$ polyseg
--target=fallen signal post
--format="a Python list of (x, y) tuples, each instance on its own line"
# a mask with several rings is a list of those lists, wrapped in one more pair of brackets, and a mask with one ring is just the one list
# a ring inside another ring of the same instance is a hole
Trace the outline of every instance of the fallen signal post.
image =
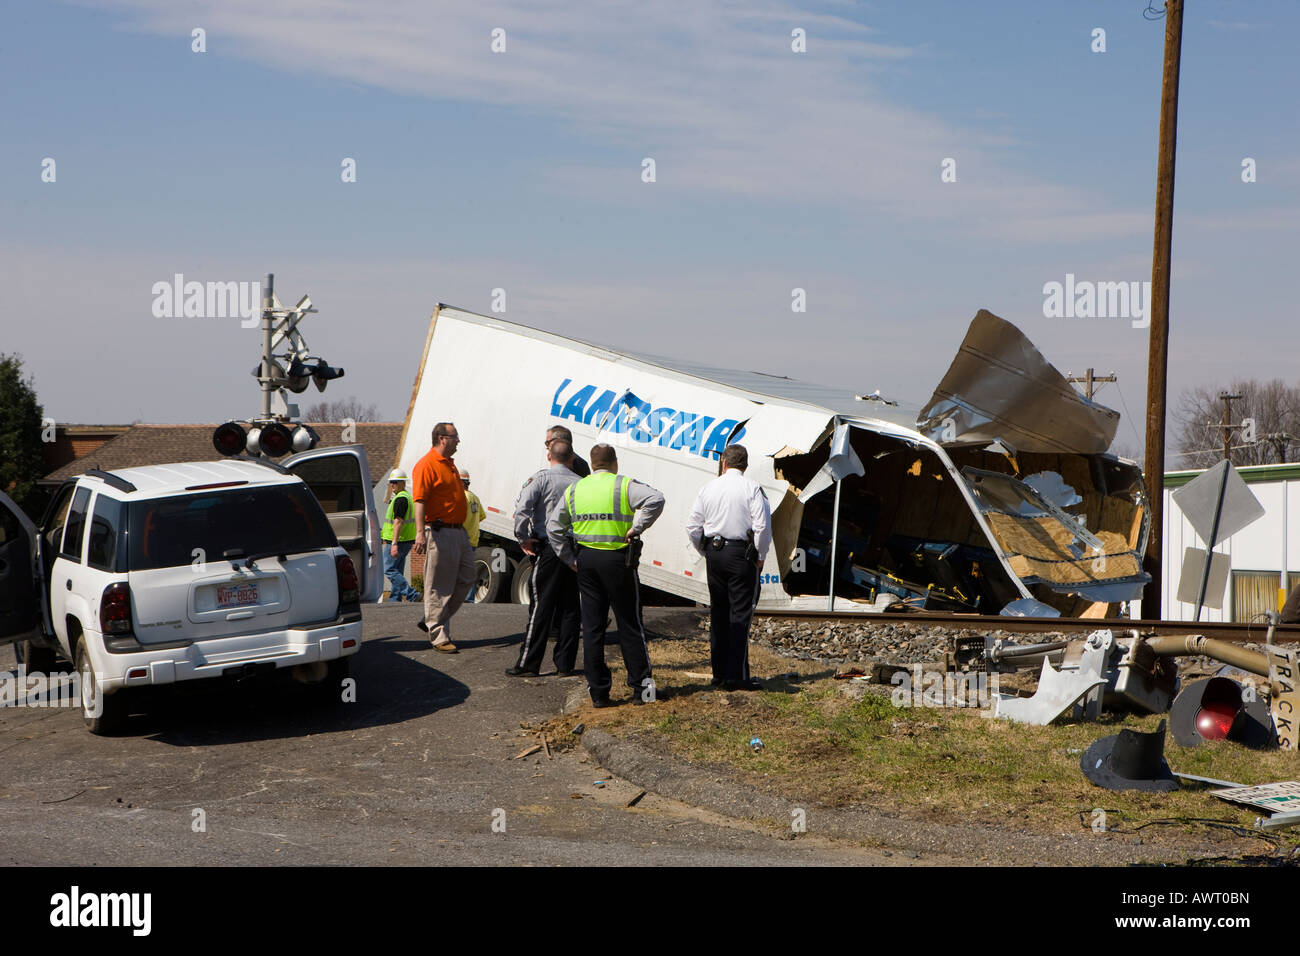
[[(933, 611), (867, 614), (859, 612), (832, 612), (823, 610), (759, 609), (754, 615), (769, 618), (797, 618), (803, 620), (849, 621), (863, 624), (880, 623), (912, 623), (971, 629), (998, 630), (1016, 633), (1089, 632), (1105, 629), (1163, 635), (1196, 635), (1238, 643), (1265, 643), (1268, 627), (1262, 623), (1222, 622), (1217, 623), (1116, 618), (1014, 617)], [(1300, 625), (1275, 625), (1273, 637), (1275, 643), (1300, 643)]]

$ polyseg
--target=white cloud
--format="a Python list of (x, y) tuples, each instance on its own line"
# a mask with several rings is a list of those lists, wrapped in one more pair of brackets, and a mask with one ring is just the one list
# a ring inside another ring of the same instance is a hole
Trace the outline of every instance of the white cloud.
[[(1132, 235), (1149, 227), (1149, 212), (1115, 209), (1104, 197), (1050, 184), (1003, 158), (1012, 139), (981, 129), (979, 116), (968, 124), (890, 102), (872, 80), (901, 61), (934, 58), (927, 46), (893, 42), (853, 18), (805, 11), (779, 0), (741, 6), (678, 2), (630, 3), (607, 0), (577, 6), (553, 0), (511, 5), (493, 0), (449, 9), (410, 0), (348, 4), (333, 0), (226, 0), (177, 6), (169, 0), (106, 0), (102, 5), (124, 12), (129, 28), (160, 35), (185, 36), (196, 23), (207, 29), (209, 55), (246, 57), (271, 68), (327, 76), (411, 95), (508, 107), (561, 122), (590, 144), (627, 150), (627, 168), (576, 162), (550, 171), (553, 182), (608, 202), (640, 202), (649, 196), (638, 176), (643, 155), (659, 163), (657, 187), (739, 199), (757, 197), (882, 213), (895, 221), (925, 219), (949, 222), (956, 232), (1023, 243)], [(946, 156), (958, 159), (958, 183), (940, 183), (940, 163)], [(808, 53), (791, 53), (790, 30), (808, 30)], [(507, 30), (507, 52), (490, 52), (493, 28)]]

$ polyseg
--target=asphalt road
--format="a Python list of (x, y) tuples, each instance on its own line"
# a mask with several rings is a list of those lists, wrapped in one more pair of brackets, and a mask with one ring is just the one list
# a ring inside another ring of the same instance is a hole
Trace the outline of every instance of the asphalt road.
[[(568, 754), (510, 759), (537, 739), (520, 731), (520, 722), (553, 716), (580, 678), (513, 679), (503, 675), (521, 638), (524, 610), (512, 605), (467, 606), (456, 619), (460, 655), (437, 654), (416, 627), (417, 608), (388, 604), (365, 609), (365, 646), (352, 663), (358, 700), (325, 710), (313, 708), (287, 687), (182, 686), (159, 693), (117, 738), (92, 737), (75, 709), (0, 708), (0, 862), (10, 865), (214, 865), (303, 864), (434, 865), (769, 865), (773, 864), (900, 865), (900, 858), (806, 834), (795, 841), (651, 794), (632, 809), (624, 805), (640, 788), (605, 775), (579, 747)], [(0, 648), (0, 676), (15, 665), (10, 648)]]

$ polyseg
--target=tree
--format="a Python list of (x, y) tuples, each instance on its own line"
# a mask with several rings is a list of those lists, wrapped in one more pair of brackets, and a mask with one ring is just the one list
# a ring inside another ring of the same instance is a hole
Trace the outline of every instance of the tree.
[(37, 401), (34, 384), (30, 377), (24, 379), (22, 373), (23, 363), (20, 355), (0, 354), (0, 488), (30, 515), (39, 510), (43, 497), (36, 483), (45, 472), (42, 442), (43, 408)]
[[(1180, 469), (1206, 468), (1222, 460), (1224, 402), (1218, 397), (1222, 393), (1243, 396), (1231, 403), (1231, 424), (1237, 426), (1231, 433), (1229, 460), (1236, 466), (1265, 464), (1295, 461), (1300, 453), (1300, 387), (1290, 386), (1278, 379), (1263, 382), (1252, 380), (1236, 380), (1226, 387), (1199, 386), (1185, 390), (1180, 397), (1174, 417), (1176, 422), (1175, 441), (1179, 454), (1170, 465)], [(1253, 426), (1253, 436), (1247, 426)]]
[(350, 419), (355, 422), (371, 422), (379, 420), (377, 406), (373, 404), (363, 406), (354, 395), (340, 400), (319, 402), (307, 407), (302, 419), (307, 422), (338, 422)]

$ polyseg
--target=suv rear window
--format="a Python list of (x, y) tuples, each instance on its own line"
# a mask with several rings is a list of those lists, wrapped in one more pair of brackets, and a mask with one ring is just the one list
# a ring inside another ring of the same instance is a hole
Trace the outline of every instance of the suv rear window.
[(85, 514), (90, 495), (90, 489), (84, 486), (80, 486), (76, 490), (68, 517), (60, 556), (79, 562), (81, 559)]
[(337, 546), (337, 540), (316, 498), (304, 484), (275, 486), (195, 494), (130, 503), (130, 569), (136, 571), (190, 565), (196, 561), (221, 562), (226, 551), (239, 550), (245, 557), (282, 551), (292, 553)]
[(89, 532), (88, 563), (92, 568), (108, 571), (122, 572), (126, 570), (125, 554), (120, 542), (124, 530), (126, 503), (106, 496), (102, 491), (96, 498)]

